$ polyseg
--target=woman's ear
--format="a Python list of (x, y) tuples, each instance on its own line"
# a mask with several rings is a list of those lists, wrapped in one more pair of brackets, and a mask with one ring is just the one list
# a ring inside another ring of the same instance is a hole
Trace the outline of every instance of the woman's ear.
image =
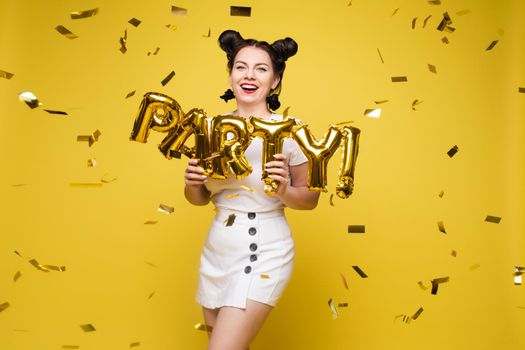
[(274, 82), (272, 84), (272, 90), (275, 90), (279, 84), (280, 82), (280, 76), (278, 76), (274, 78)]

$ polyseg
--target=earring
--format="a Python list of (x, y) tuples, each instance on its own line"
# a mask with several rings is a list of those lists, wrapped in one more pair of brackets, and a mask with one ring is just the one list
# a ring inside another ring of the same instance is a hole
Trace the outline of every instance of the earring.
[(236, 98), (235, 97), (233, 92), (231, 89), (227, 89), (224, 94), (219, 97), (224, 100), (226, 102), (228, 102), (228, 100)]
[(278, 109), (280, 106), (281, 105), (279, 100), (278, 99), (278, 94), (271, 94), (273, 95), (269, 95), (266, 99), (268, 105), (270, 109), (274, 111)]

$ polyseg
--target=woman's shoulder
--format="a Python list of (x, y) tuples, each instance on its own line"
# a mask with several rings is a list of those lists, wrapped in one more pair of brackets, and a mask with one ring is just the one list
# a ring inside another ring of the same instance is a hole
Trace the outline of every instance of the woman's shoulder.
[[(284, 120), (284, 116), (281, 114), (276, 114), (274, 112), (270, 118), (271, 121), (275, 121), (277, 122), (282, 121)], [(298, 118), (293, 116), (288, 115), (286, 118), (287, 118), (295, 120), (296, 124), (301, 125), (303, 125), (304, 124), (301, 119)]]

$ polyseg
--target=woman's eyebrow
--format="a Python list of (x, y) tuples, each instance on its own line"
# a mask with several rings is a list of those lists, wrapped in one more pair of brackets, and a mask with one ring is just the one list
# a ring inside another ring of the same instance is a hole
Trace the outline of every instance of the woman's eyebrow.
[[(240, 64), (248, 65), (249, 64), (244, 61), (240, 60), (237, 61), (235, 61), (235, 64), (241, 63)], [(263, 65), (269, 67), (269, 65), (263, 62), (259, 62), (261, 63), (256, 63), (255, 66)]]

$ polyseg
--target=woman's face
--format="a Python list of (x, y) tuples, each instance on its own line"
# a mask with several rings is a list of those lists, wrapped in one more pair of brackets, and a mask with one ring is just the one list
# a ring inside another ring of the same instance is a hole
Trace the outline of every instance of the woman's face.
[(255, 105), (262, 103), (266, 104), (266, 97), (269, 95), (271, 90), (276, 88), (279, 82), (279, 76), (275, 75), (273, 69), (271, 59), (268, 53), (263, 49), (252, 46), (248, 46), (241, 49), (236, 55), (230, 75), (230, 82), (238, 104)]

